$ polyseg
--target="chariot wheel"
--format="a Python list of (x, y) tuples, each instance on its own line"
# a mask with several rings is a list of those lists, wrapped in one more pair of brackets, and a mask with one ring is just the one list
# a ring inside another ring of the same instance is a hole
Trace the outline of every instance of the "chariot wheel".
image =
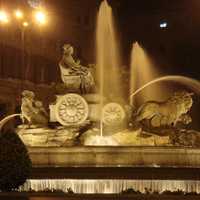
[(122, 123), (125, 118), (125, 112), (122, 106), (117, 103), (110, 103), (106, 104), (103, 108), (102, 113), (102, 119), (104, 124), (109, 125), (113, 125)]
[(64, 126), (74, 126), (83, 124), (87, 118), (89, 114), (89, 110), (88, 105), (84, 98), (79, 95), (70, 93), (63, 96), (59, 99), (56, 105), (55, 113), (56, 115), (57, 121)]

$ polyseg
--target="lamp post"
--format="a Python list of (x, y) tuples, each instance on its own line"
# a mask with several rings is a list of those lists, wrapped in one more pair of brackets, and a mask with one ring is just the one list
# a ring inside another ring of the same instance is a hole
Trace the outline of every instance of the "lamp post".
[[(47, 22), (47, 16), (45, 12), (41, 10), (37, 10), (35, 13), (34, 18), (35, 16), (35, 21), (37, 24), (39, 28), (39, 35), (41, 42), (41, 46), (40, 51), (41, 49), (41, 55), (43, 55), (44, 49), (43, 35), (42, 34), (43, 28), (42, 30), (43, 26), (45, 26)], [(41, 83), (45, 82), (45, 70), (44, 66), (41, 66), (40, 80), (39, 80)]]
[[(11, 24), (7, 22), (9, 22), (14, 19), (16, 19), (14, 21), (16, 25), (20, 31), (20, 40), (21, 46), (20, 44), (21, 50), (21, 71), (19, 70), (20, 72), (19, 77), (21, 77), (22, 81), (28, 77), (28, 74), (30, 70), (29, 67), (31, 66), (25, 66), (26, 45), (25, 42), (26, 42), (27, 28), (30, 26), (34, 25), (34, 24), (39, 27), (39, 36), (41, 39), (41, 34), (43, 26), (46, 25), (47, 19), (47, 15), (45, 11), (40, 8), (35, 10), (32, 16), (28, 14), (29, 15), (25, 15), (23, 11), (19, 9), (15, 10), (14, 11), (12, 15), (5, 11), (0, 9), (0, 23), (2, 30), (5, 29), (5, 24)], [(5, 38), (0, 37), (2, 38), (1, 42), (2, 44), (0, 45), (3, 45)], [(2, 36), (6, 34), (4, 34), (0, 33)], [(3, 51), (3, 46), (2, 46), (1, 50)], [(25, 20), (28, 19), (27, 21)]]
[(22, 71), (21, 76), (23, 77), (21, 77), (23, 81), (25, 78), (25, 28), (22, 24), (21, 29), (21, 44), (22, 58), (22, 69), (21, 69)]
[[(20, 21), (21, 39), (22, 58), (22, 70), (21, 77), (22, 75), (22, 80), (28, 79), (29, 70), (30, 66), (25, 66), (25, 58), (26, 48), (25, 44), (26, 38), (26, 33), (28, 26), (29, 28), (29, 23), (28, 21), (24, 21), (22, 22), (23, 17), (24, 19), (24, 15), (22, 11), (18, 10), (15, 11), (15, 16), (18, 21)], [(38, 11), (34, 12), (34, 21), (37, 26), (39, 26), (39, 34), (41, 38), (41, 26), (44, 26), (46, 24), (47, 18), (45, 12), (40, 10), (36, 10)]]
[(19, 10), (15, 10), (14, 15), (17, 21), (18, 27), (20, 31), (20, 38), (21, 46), (20, 44), (21, 48), (21, 68), (20, 72), (21, 80), (21, 90), (24, 88), (22, 88), (23, 86), (23, 80), (25, 77), (25, 72), (24, 74), (25, 68), (25, 30), (26, 26), (25, 28), (23, 20), (24, 16), (24, 14), (21, 10), (17, 9)]
[(9, 19), (7, 12), (4, 10), (0, 10), (0, 30), (1, 28), (0, 32), (1, 42), (0, 40), (1, 44), (1, 65), (2, 63), (1, 70), (1, 76), (4, 77), (5, 73), (5, 71), (3, 67), (3, 59), (5, 58), (3, 58), (5, 51), (5, 36), (4, 32), (7, 28), (6, 26), (8, 25)]

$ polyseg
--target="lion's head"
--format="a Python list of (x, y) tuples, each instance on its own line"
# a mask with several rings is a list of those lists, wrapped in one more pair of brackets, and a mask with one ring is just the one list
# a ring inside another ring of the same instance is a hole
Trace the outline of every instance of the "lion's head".
[(187, 113), (191, 108), (193, 104), (193, 100), (192, 97), (193, 93), (191, 93), (184, 91), (180, 91), (182, 92), (175, 92), (174, 95), (171, 96), (167, 101), (168, 103), (175, 104), (177, 107), (177, 111), (181, 114)]

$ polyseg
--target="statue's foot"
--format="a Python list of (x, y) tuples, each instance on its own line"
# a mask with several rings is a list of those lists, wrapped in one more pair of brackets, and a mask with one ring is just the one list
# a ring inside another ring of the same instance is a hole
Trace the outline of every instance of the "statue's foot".
[(22, 124), (17, 127), (20, 129), (26, 129), (30, 128), (30, 125), (26, 124)]
[(28, 127), (31, 129), (40, 128), (44, 128), (45, 126), (46, 125), (38, 124), (33, 124)]

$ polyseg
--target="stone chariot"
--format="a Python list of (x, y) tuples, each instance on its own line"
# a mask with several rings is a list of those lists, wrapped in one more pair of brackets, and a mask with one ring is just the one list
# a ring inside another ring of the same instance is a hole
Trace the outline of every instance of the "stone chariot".
[[(89, 67), (82, 66), (79, 61), (75, 61), (73, 57), (73, 47), (67, 43), (63, 47), (63, 56), (59, 64), (61, 75), (61, 79), (65, 87), (67, 92), (62, 95), (58, 95), (55, 103), (50, 105), (50, 122), (59, 122), (63, 126), (80, 126), (86, 123), (87, 120), (92, 121), (96, 121), (100, 120), (100, 116), (104, 117), (103, 123), (108, 125), (109, 124), (113, 124), (122, 121), (125, 117), (125, 113), (123, 109), (119, 104), (115, 103), (108, 103), (102, 111), (98, 108), (99, 101), (95, 98), (95, 94), (91, 92), (94, 85), (94, 79), (92, 75), (91, 71)], [(88, 99), (88, 94), (91, 96)]]

